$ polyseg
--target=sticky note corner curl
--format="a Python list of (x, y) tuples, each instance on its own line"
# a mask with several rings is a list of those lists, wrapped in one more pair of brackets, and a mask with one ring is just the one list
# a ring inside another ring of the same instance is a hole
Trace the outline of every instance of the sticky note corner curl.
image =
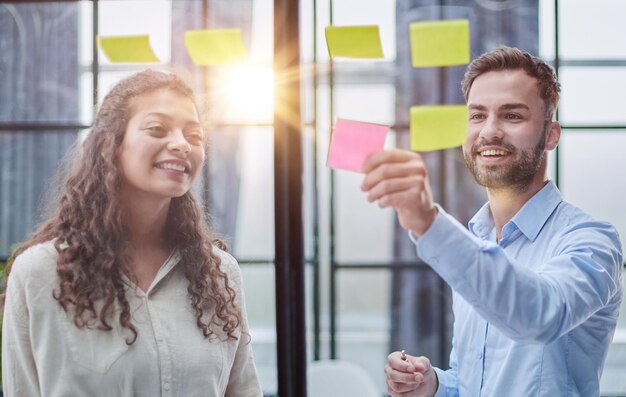
[(342, 58), (367, 58), (371, 59), (384, 58), (378, 25), (340, 26), (329, 25), (325, 29), (325, 33), (328, 51), (331, 58), (341, 57)]
[(148, 35), (135, 35), (131, 36), (97, 36), (97, 42), (98, 46), (102, 51), (111, 63), (160, 63), (159, 59), (155, 54), (150, 44), (150, 40)]
[(245, 61), (248, 57), (246, 49), (243, 42), (241, 29), (235, 28), (227, 28), (225, 29), (216, 29), (194, 30), (186, 31), (184, 35), (185, 46), (190, 57), (195, 65), (200, 66), (216, 66), (233, 64)]

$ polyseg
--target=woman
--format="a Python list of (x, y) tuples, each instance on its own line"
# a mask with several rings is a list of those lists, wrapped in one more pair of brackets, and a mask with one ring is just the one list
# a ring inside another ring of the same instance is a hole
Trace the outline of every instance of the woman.
[(2, 360), (5, 396), (261, 396), (249, 341), (239, 269), (233, 257), (223, 251), (223, 243), (210, 237), (200, 208), (190, 192), (192, 183), (200, 171), (205, 157), (205, 138), (191, 89), (174, 75), (148, 70), (122, 80), (106, 96), (61, 194), (58, 209), (15, 254), (8, 279), (4, 312)]

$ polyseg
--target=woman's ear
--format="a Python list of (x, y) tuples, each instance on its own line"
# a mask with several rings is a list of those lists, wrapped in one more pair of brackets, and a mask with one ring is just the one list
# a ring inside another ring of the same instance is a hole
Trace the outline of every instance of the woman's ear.
[(555, 121), (550, 121), (547, 127), (545, 149), (549, 151), (555, 149), (559, 142), (561, 133), (561, 127), (559, 122)]

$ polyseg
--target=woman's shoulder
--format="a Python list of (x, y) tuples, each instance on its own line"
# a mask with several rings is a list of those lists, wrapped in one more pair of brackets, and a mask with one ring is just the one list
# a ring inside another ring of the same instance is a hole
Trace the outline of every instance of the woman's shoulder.
[(53, 240), (42, 243), (31, 246), (17, 256), (14, 261), (11, 268), (10, 277), (24, 281), (28, 281), (30, 285), (36, 288), (41, 287), (45, 284), (56, 281), (56, 266), (58, 254)]
[(219, 257), (223, 267), (223, 270), (228, 270), (229, 272), (234, 271), (239, 274), (239, 265), (237, 261), (232, 254), (214, 245), (213, 250), (214, 254)]
[(226, 251), (214, 246), (213, 249), (215, 254), (220, 258), (221, 264), (221, 268), (227, 275), (229, 280), (234, 281), (240, 287), (241, 281), (241, 274), (238, 262), (231, 254)]

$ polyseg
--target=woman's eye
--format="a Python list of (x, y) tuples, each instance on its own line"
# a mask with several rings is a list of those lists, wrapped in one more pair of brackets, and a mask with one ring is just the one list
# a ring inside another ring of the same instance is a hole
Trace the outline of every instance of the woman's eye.
[(147, 130), (153, 133), (161, 134), (165, 132), (166, 131), (164, 127), (159, 125), (153, 125), (155, 126), (150, 126), (146, 127)]
[(190, 143), (195, 144), (201, 144), (203, 140), (203, 136), (200, 134), (189, 134), (188, 136), (187, 134), (187, 139)]

